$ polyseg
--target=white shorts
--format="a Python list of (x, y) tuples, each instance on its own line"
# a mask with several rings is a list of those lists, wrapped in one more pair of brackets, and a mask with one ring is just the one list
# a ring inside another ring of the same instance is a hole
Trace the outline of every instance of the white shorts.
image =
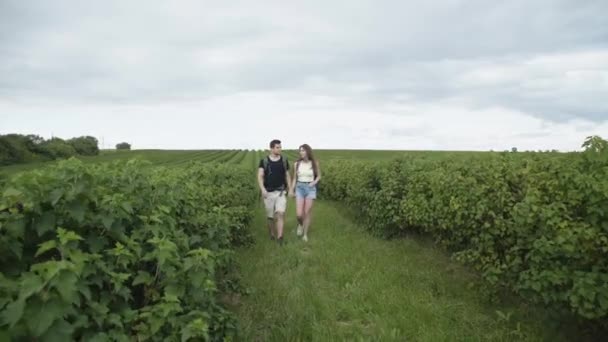
[(275, 213), (284, 213), (286, 210), (287, 199), (286, 198), (286, 191), (271, 191), (273, 192), (268, 192), (268, 196), (264, 200), (267, 218), (274, 218)]

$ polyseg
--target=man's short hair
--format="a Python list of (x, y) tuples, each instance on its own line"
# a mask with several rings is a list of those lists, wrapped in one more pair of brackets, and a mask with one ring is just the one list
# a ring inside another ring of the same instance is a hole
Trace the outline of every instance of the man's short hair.
[(281, 141), (277, 139), (273, 140), (270, 143), (270, 147), (271, 149), (275, 147), (276, 145), (280, 145), (281, 143)]

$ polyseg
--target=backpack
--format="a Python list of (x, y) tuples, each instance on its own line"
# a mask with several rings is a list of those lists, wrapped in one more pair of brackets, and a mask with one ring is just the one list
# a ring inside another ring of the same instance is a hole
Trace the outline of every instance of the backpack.
[[(269, 162), (269, 158), (267, 155), (263, 160), (264, 175), (265, 177), (270, 174)], [(281, 158), (285, 172), (287, 172), (288, 168), (288, 161), (286, 157), (281, 156)], [(289, 187), (287, 186), (289, 185), (285, 184), (286, 187)]]

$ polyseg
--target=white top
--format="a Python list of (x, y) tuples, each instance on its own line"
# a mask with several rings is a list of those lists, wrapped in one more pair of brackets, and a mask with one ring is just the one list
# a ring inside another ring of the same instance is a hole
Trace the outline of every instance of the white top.
[(297, 181), (300, 182), (310, 182), (314, 181), (314, 175), (313, 166), (311, 161), (306, 162), (302, 161), (299, 162), (299, 166), (297, 169)]

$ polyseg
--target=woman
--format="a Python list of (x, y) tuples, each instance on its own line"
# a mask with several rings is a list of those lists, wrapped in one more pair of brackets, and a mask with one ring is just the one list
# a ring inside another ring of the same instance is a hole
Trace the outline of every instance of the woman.
[(308, 240), (308, 233), (311, 222), (311, 214), (314, 201), (316, 198), (316, 186), (321, 178), (321, 175), (318, 161), (314, 158), (311, 146), (304, 144), (299, 147), (299, 154), (300, 158), (294, 163), (294, 171), (295, 175), (292, 182), (290, 194), (296, 197), (296, 209), (298, 224), (297, 231), (297, 235), (301, 237), (306, 243)]

